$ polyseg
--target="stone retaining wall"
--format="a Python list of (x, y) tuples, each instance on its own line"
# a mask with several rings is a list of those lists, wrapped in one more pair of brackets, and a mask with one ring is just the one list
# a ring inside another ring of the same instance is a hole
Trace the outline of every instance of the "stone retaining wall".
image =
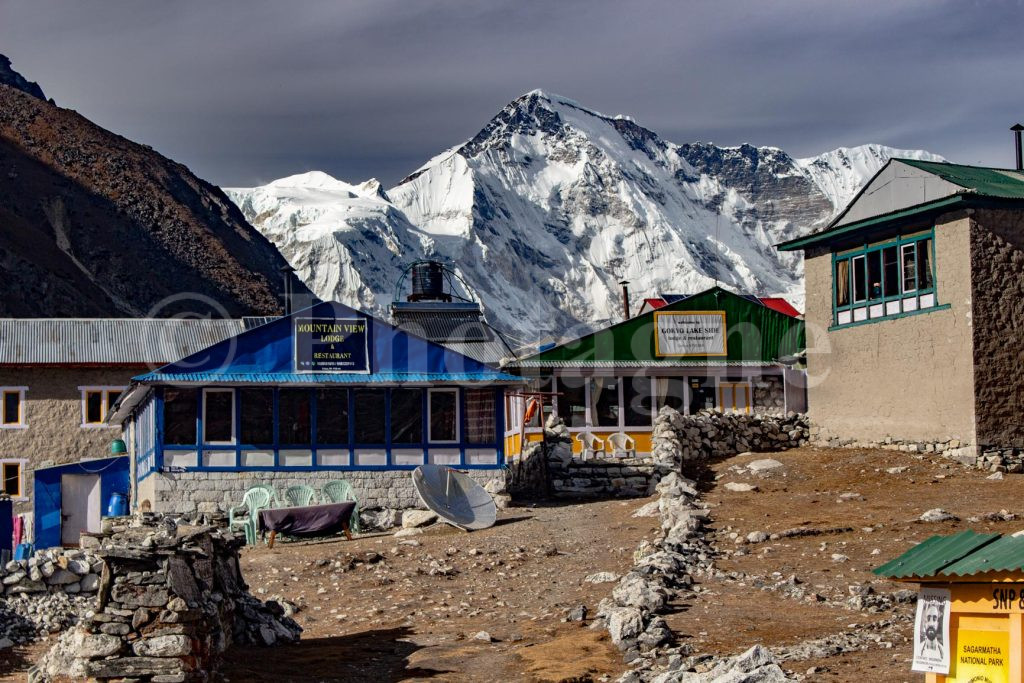
[(283, 608), (274, 602), (263, 603), (249, 594), (239, 569), (238, 550), (243, 542), (225, 530), (209, 527), (178, 527), (168, 518), (146, 525), (129, 527), (104, 539), (96, 553), (103, 563), (94, 610), (73, 629), (63, 634), (34, 672), (34, 680), (80, 679), (150, 681), (154, 683), (178, 683), (209, 680), (226, 648), (233, 643), (269, 644), (297, 641), (302, 628), (283, 614)]
[[(280, 492), (290, 486), (303, 484), (311, 486), (318, 491), (329, 481), (345, 479), (352, 485), (361, 510), (423, 508), (412, 484), (411, 470), (368, 470), (328, 471), (291, 471), (204, 472), (154, 473), (144, 483), (154, 480), (148, 488), (154, 498), (151, 502), (153, 512), (177, 515), (210, 514), (227, 511), (230, 506), (240, 504), (246, 490), (256, 484), (270, 484)], [(494, 479), (504, 480), (504, 470), (500, 468), (463, 470), (467, 475), (482, 485)]]
[(840, 439), (813, 425), (810, 429), (811, 442), (815, 445), (825, 447), (879, 449), (911, 453), (930, 454), (953, 460), (967, 467), (991, 472), (1024, 473), (1024, 449), (1016, 447), (983, 446), (967, 445), (956, 439), (934, 442), (905, 441), (892, 438), (888, 438), (881, 441), (860, 441), (852, 439)]

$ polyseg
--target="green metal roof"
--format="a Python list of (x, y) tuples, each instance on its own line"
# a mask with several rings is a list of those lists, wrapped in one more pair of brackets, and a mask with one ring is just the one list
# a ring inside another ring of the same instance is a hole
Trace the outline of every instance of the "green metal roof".
[(893, 579), (915, 579), (934, 578), (941, 572), (991, 543), (1000, 537), (999, 533), (981, 534), (968, 530), (949, 536), (933, 536), (910, 549), (898, 557), (873, 570), (876, 575)]
[(941, 573), (948, 576), (967, 576), (991, 572), (1009, 571), (1024, 571), (1024, 537), (1012, 536), (1003, 537), (983, 547), (944, 569)]
[[(802, 249), (871, 227), (923, 214), (974, 200), (1024, 200), (1024, 173), (1013, 170), (953, 164), (946, 162), (933, 162), (899, 158), (892, 158), (889, 163), (896, 161), (924, 171), (962, 188), (959, 192), (943, 198), (843, 225), (836, 226), (834, 222), (821, 231), (776, 245), (780, 251), (790, 251)], [(843, 210), (835, 220), (840, 220), (847, 210)], [(851, 205), (861, 196), (858, 192)]]
[(778, 358), (799, 352), (805, 348), (804, 321), (781, 313), (760, 303), (716, 286), (705, 291), (523, 359), (510, 367), (557, 367), (563, 363), (608, 367), (664, 362), (665, 358), (655, 354), (655, 338), (654, 317), (657, 313), (684, 311), (725, 311), (727, 335), (727, 356), (697, 356), (675, 359), (679, 365), (744, 364), (758, 365), (774, 363)]
[(559, 361), (532, 359), (510, 362), (504, 368), (653, 368), (676, 367), (682, 368), (691, 367), (734, 367), (738, 366), (777, 367), (778, 363), (759, 361), (733, 361), (717, 359), (704, 359), (692, 360), (684, 358), (668, 358), (656, 360), (633, 361), (625, 360), (573, 360)]
[(907, 159), (895, 159), (900, 162), (932, 174), (968, 190), (973, 194), (984, 197), (1006, 199), (1024, 199), (1024, 172), (996, 168), (961, 165), (944, 162), (932, 162)]

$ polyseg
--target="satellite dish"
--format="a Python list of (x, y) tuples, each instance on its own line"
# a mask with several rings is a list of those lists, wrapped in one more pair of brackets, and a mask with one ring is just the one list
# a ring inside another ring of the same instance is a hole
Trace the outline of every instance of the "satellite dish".
[(475, 530), (488, 528), (494, 525), (496, 518), (496, 506), (492, 497), (485, 489), (467, 476), (446, 466), (429, 464), (417, 467), (412, 474), (413, 484), (421, 500), (427, 508), (434, 512), (445, 522), (467, 530)]

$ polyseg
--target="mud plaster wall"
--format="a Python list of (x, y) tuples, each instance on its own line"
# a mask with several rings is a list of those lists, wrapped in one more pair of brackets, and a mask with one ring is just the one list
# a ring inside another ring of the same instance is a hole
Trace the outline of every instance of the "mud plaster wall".
[(812, 424), (820, 430), (817, 438), (836, 438), (879, 442), (889, 437), (902, 441), (945, 441), (958, 438), (965, 445), (975, 445), (973, 344), (970, 242), (970, 221), (964, 213), (943, 215), (936, 221), (935, 240), (937, 296), (940, 304), (949, 304), (951, 308), (828, 331), (832, 321), (832, 277), (830, 252), (809, 252), (805, 265), (807, 301), (808, 410)]
[(980, 210), (972, 217), (971, 238), (972, 292), (974, 316), (975, 395), (977, 420), (978, 444), (985, 446), (1024, 446), (1024, 365), (1021, 354), (1024, 347), (1024, 211)]
[[(0, 428), (0, 459), (24, 459), (28, 461), (25, 469), (23, 493), (31, 499), (34, 484), (31, 472), (36, 467), (75, 462), (84, 457), (109, 457), (111, 441), (122, 436), (119, 427), (82, 427), (81, 386), (126, 386), (133, 375), (140, 374), (138, 369), (129, 367), (107, 368), (28, 367), (22, 368), (3, 367), (0, 371), (0, 385), (7, 387), (26, 387), (24, 413), (25, 428)], [(16, 511), (23, 512), (33, 509), (29, 501), (16, 504)]]

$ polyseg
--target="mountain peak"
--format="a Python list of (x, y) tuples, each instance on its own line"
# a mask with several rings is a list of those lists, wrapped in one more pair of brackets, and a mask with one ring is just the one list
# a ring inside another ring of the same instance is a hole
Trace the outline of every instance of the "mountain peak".
[(0, 85), (4, 85), (9, 86), (42, 100), (46, 100), (46, 97), (38, 84), (27, 80), (19, 73), (13, 69), (9, 58), (0, 53)]

